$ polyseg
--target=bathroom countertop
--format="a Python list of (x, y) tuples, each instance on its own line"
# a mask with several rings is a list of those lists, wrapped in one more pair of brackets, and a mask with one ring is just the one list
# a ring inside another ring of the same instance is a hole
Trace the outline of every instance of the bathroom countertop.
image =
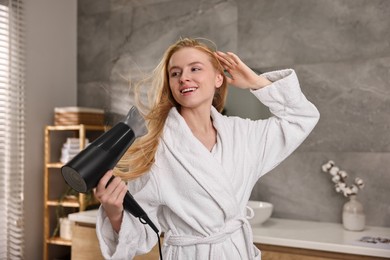
[(96, 218), (98, 211), (97, 209), (93, 210), (81, 211), (80, 212), (68, 214), (69, 221), (70, 220), (76, 222), (88, 224), (96, 224)]
[[(296, 220), (271, 218), (261, 225), (253, 225), (253, 238), (255, 243), (308, 249), (342, 253), (362, 255), (382, 257), (390, 257), (390, 228), (382, 227), (366, 226), (363, 231), (346, 231), (340, 223), (334, 223)], [(366, 239), (377, 243), (371, 243), (359, 241), (362, 237), (368, 237)], [(382, 242), (378, 242), (378, 238), (382, 238)]]
[[(271, 218), (261, 225), (252, 225), (254, 243), (307, 249), (341, 253), (353, 254), (382, 257), (390, 257), (390, 228), (382, 227), (367, 226), (364, 230), (359, 232), (344, 230), (341, 224), (337, 223), (295, 220), (285, 219)], [(91, 210), (69, 214), (69, 219), (76, 222), (91, 224), (96, 224), (96, 218), (97, 210)], [(370, 243), (358, 241), (364, 237), (368, 237), (371, 241), (377, 243)], [(387, 241), (387, 243), (379, 242), (377, 238), (381, 238)]]

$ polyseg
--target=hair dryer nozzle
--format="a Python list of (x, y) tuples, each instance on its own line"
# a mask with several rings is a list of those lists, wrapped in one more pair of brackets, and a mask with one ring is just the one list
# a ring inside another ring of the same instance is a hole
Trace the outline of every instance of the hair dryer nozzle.
[(129, 111), (127, 115), (122, 121), (122, 122), (131, 127), (134, 132), (136, 138), (137, 138), (144, 135), (148, 132), (144, 119), (136, 107), (133, 106)]

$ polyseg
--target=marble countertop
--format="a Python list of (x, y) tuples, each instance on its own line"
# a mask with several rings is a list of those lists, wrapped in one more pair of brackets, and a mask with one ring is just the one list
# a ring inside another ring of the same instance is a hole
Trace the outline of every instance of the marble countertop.
[[(369, 256), (386, 257), (390, 258), (390, 228), (384, 227), (367, 226), (364, 231), (358, 232), (344, 230), (341, 224), (335, 223), (295, 220), (272, 218), (260, 225), (256, 225), (252, 226), (253, 232), (253, 239), (255, 243), (278, 246), (282, 246), (315, 250), (363, 255)], [(91, 210), (69, 214), (69, 219), (76, 222), (91, 224), (96, 224), (96, 218), (97, 210)], [(358, 241), (364, 237), (372, 242), (370, 243)], [(387, 243), (383, 243), (377, 239), (379, 238), (387, 240)]]
[[(308, 221), (272, 218), (260, 225), (256, 226), (252, 226), (253, 232), (253, 238), (255, 243), (308, 249), (315, 250), (362, 255), (384, 257), (390, 257), (390, 228), (382, 227), (367, 226), (364, 230), (359, 232), (353, 231), (348, 231), (343, 228), (341, 224), (335, 223)], [(370, 243), (358, 241), (364, 237), (374, 243)], [(380, 243), (377, 238), (387, 239), (387, 243)]]

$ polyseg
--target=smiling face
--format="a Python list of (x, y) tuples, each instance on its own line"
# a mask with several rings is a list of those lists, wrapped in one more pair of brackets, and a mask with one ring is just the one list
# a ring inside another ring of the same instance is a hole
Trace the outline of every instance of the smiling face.
[(204, 108), (209, 109), (212, 103), (215, 91), (223, 84), (223, 77), (213, 66), (208, 55), (202, 51), (195, 48), (186, 47), (178, 50), (172, 55), (169, 61), (167, 70), (170, 89), (173, 97), (180, 104), (183, 109), (189, 108), (191, 109)]

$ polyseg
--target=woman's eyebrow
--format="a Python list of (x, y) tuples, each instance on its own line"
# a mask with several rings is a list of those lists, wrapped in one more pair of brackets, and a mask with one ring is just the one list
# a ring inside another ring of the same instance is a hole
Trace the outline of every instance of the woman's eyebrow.
[[(198, 64), (203, 65), (203, 63), (199, 61), (195, 61), (190, 63), (186, 66), (191, 66), (196, 65)], [(169, 68), (169, 72), (170, 71), (173, 69), (181, 69), (181, 67), (179, 66), (173, 66)]]

